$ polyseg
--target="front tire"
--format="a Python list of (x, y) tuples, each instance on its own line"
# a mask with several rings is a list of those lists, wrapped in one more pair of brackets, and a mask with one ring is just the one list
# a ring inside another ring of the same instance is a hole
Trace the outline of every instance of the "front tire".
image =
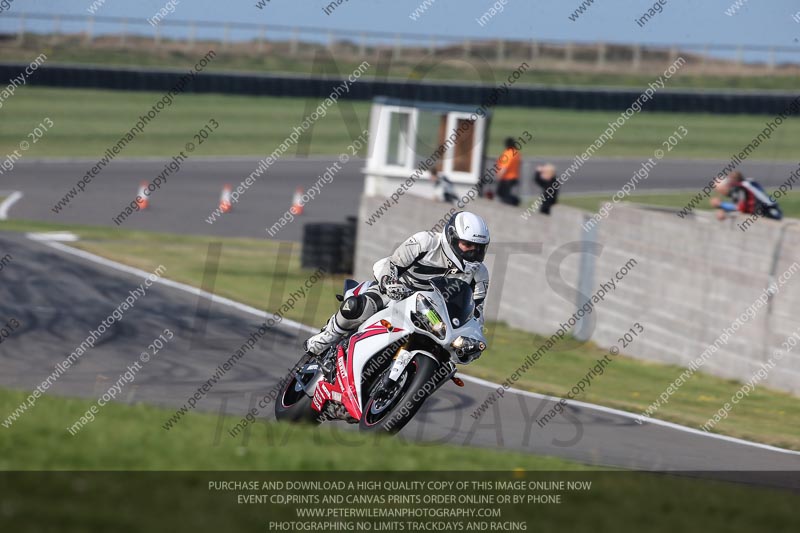
[(311, 361), (312, 357), (306, 353), (298, 362), (292, 370), (292, 377), (287, 382), (276, 399), (274, 410), (275, 416), (278, 421), (282, 421), (296, 423), (309, 423), (316, 424), (320, 423), (320, 413), (314, 410), (312, 406), (312, 398), (307, 395), (303, 387), (304, 383), (298, 381), (297, 374), (303, 367)]
[[(359, 423), (360, 431), (394, 434), (400, 431), (415, 415), (430, 394), (427, 389), (433, 389), (435, 385), (431, 380), (438, 366), (431, 358), (421, 355), (416, 355), (409, 363), (397, 381), (397, 390), (382, 390), (381, 384), (385, 375), (389, 373), (390, 367), (384, 370), (371, 389)], [(430, 382), (426, 390), (422, 387)]]

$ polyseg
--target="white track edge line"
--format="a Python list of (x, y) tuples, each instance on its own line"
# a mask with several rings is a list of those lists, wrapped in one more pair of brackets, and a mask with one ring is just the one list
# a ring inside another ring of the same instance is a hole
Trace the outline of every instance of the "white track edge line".
[[(794, 455), (800, 455), (800, 451), (792, 450), (720, 434), (707, 432), (686, 426), (654, 418), (646, 418), (637, 414), (613, 408), (576, 400), (563, 399), (566, 404), (583, 407), (632, 419), (642, 419), (642, 424), (653, 424), (680, 430), (702, 436), (726, 441)], [(525, 396), (559, 402), (561, 398), (513, 388), (507, 389), (508, 391)], [(491, 382), (487, 380), (464, 374), (460, 374), (464, 380), (495, 389), (502, 387), (501, 384)]]
[(23, 197), (23, 193), (19, 191), (13, 191), (0, 205), (0, 220), (7, 220), (8, 216), (8, 211), (12, 206), (16, 202)]
[[(653, 418), (643, 419), (643, 425), (648, 423), (687, 432), (701, 436), (793, 455), (800, 455), (800, 452), (719, 434), (706, 432), (686, 426)], [(163, 278), (159, 278), (156, 282), (161, 284), (188, 292), (257, 316), (267, 316), (266, 312), (234, 300), (216, 295), (190, 285)], [(148, 277), (151, 273), (57, 242), (46, 242), (48, 246), (102, 265), (138, 276)], [(565, 399), (566, 403), (637, 420), (642, 417), (634, 413), (576, 400), (569, 400)], [(560, 398), (509, 387), (508, 391), (525, 396), (559, 402)], [(461, 376), (467, 381), (489, 388), (496, 389), (502, 385), (462, 373)], [(314, 334), (318, 330), (310, 326), (285, 318), (279, 323)]]
[[(193, 286), (161, 277), (154, 282), (160, 284), (188, 292), (195, 295), (207, 298), (214, 302), (229, 306), (250, 314), (265, 318), (269, 316), (267, 312), (228, 298), (213, 294)], [(46, 245), (59, 250), (111, 268), (141, 277), (149, 277), (152, 273), (111, 260), (102, 257), (58, 242), (45, 242)], [(293, 328), (300, 329), (313, 333), (319, 330), (287, 318), (283, 318), (280, 323)]]

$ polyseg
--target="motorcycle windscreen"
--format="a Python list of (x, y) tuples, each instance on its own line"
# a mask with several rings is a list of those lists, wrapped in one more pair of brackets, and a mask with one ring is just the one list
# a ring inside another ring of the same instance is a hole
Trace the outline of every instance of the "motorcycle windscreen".
[(429, 281), (443, 296), (445, 300), (448, 313), (451, 320), (457, 327), (469, 320), (473, 317), (475, 305), (471, 286), (463, 280), (454, 278), (437, 277)]

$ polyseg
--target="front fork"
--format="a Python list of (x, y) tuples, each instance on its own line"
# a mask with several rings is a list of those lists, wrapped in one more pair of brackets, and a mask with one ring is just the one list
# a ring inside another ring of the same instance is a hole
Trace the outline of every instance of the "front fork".
[[(393, 363), (388, 374), (385, 374), (381, 385), (382, 389), (392, 382), (396, 382), (402, 375), (405, 369), (416, 354), (422, 354), (421, 357), (431, 357), (430, 353), (420, 350), (416, 350), (410, 353), (406, 348), (407, 344), (400, 347), (394, 357)], [(436, 388), (431, 393), (431, 394), (440, 388), (445, 382), (454, 377), (457, 370), (456, 366), (449, 360), (442, 362), (437, 359), (437, 362), (440, 366), (435, 375), (443, 376), (435, 383)]]

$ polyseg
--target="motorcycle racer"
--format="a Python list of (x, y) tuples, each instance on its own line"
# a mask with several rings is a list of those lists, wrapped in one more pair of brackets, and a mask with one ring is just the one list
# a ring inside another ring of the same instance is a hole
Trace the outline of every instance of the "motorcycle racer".
[(424, 231), (416, 233), (402, 243), (392, 255), (377, 262), (373, 269), (378, 284), (343, 301), (339, 309), (328, 321), (321, 331), (307, 339), (304, 344), (305, 351), (316, 356), (321, 356), (330, 347), (354, 331), (371, 316), (388, 305), (390, 300), (401, 300), (416, 290), (425, 290), (430, 287), (428, 280), (438, 277), (457, 278), (469, 284), (473, 290), (476, 317), (483, 323), (483, 305), (488, 291), (489, 277), (487, 268), (483, 263), (490, 239), (488, 226), (480, 216), (470, 212), (457, 212), (452, 216), (439, 234), (432, 231)]

